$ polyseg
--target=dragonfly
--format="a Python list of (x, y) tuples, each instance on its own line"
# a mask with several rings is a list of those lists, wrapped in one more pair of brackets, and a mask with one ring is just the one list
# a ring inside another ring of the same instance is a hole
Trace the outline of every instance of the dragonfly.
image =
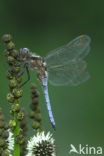
[(67, 85), (72, 86), (76, 86), (88, 80), (90, 77), (89, 73), (86, 71), (86, 67), (87, 65), (84, 59), (88, 54), (90, 50), (90, 45), (91, 39), (89, 36), (85, 35), (81, 35), (71, 41), (67, 44), (49, 52), (47, 54), (45, 57), (38, 56), (37, 54), (33, 53), (30, 52), (28, 48), (24, 48), (20, 49), (19, 53), (20, 63), (21, 61), (24, 65), (23, 70), (22, 68), (21, 72), (17, 75), (20, 76), (24, 73), (25, 69), (27, 71), (28, 79), (22, 84), (20, 85), (22, 86), (27, 83), (30, 79), (29, 67), (34, 70), (37, 74), (37, 77), (39, 80), (43, 89), (45, 99), (48, 113), (49, 119), (51, 124), (54, 129), (56, 129), (56, 126), (51, 107), (49, 95), (48, 90), (48, 80), (52, 85), (59, 86), (63, 86)]

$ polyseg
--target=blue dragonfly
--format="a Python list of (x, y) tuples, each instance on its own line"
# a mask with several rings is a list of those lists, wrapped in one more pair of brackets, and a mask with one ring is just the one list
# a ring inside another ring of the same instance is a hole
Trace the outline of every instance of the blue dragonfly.
[(49, 118), (52, 126), (55, 130), (56, 126), (55, 122), (51, 108), (50, 100), (48, 92), (48, 80), (52, 85), (59, 86), (63, 86), (67, 85), (72, 86), (76, 86), (84, 82), (89, 79), (90, 76), (88, 72), (85, 70), (87, 65), (86, 66), (86, 62), (83, 59), (86, 57), (90, 50), (90, 44), (91, 40), (89, 36), (85, 35), (80, 35), (80, 36), (76, 38), (67, 44), (49, 52), (46, 56), (47, 57), (42, 57), (30, 52), (28, 48), (24, 48), (20, 49), (19, 54), (20, 62), (24, 64), (24, 69), (23, 67), (22, 71), (17, 75), (20, 76), (24, 73), (25, 69), (27, 71), (28, 79), (28, 80), (24, 82), (21, 86), (23, 86), (30, 78), (29, 70), (28, 67), (29, 67), (34, 70), (37, 74), (37, 76), (42, 86), (44, 94)]

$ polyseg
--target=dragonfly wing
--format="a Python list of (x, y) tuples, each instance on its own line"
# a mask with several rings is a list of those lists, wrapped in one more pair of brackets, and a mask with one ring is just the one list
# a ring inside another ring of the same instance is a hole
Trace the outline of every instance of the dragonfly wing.
[(58, 48), (49, 52), (45, 58), (45, 60), (47, 64), (48, 67), (55, 65), (62, 64), (66, 64), (66, 62), (70, 62), (72, 60), (77, 58), (81, 55), (84, 56), (88, 54), (89, 50), (88, 49), (90, 48), (88, 48), (91, 41), (90, 37), (86, 35), (82, 35), (78, 37), (73, 40), (66, 45)]
[(87, 66), (85, 61), (83, 61), (79, 59), (75, 61), (71, 61), (69, 65), (69, 63), (64, 65), (57, 66), (49, 69), (48, 71), (49, 81), (52, 85), (61, 86), (67, 85), (72, 86), (76, 86), (83, 82), (84, 82), (90, 78), (88, 77), (90, 77), (88, 72), (86, 71), (85, 70), (86, 66)]
[(84, 49), (83, 53), (80, 54), (78, 58), (83, 59), (87, 56), (90, 51), (91, 47), (89, 46), (87, 46), (85, 50)]

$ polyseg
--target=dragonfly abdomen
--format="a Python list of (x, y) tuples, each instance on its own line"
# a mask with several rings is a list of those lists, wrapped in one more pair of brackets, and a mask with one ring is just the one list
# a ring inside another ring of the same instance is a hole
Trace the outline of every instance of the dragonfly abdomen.
[[(42, 82), (43, 90), (46, 102), (47, 109), (49, 118), (52, 126), (54, 129), (55, 130), (56, 130), (56, 126), (54, 118), (52, 112), (50, 101), (48, 91), (48, 85), (47, 87), (48, 78), (49, 77), (45, 76), (43, 81)], [(45, 73), (46, 73), (46, 72), (45, 71)]]

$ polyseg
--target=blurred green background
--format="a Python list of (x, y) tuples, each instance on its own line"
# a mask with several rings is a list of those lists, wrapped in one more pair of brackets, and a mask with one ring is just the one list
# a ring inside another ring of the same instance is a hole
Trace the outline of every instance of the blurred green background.
[[(49, 93), (50, 95), (53, 113), (56, 121), (57, 129), (56, 133), (53, 131), (49, 122), (44, 99), (43, 93), (41, 87), (39, 83), (36, 79), (36, 76), (32, 70), (31, 73), (31, 81), (23, 88), (24, 92), (24, 95), (22, 99), (22, 105), (27, 109), (27, 113), (29, 112), (30, 94), (30, 87), (31, 82), (36, 82), (40, 93), (40, 103), (42, 112), (43, 122), (43, 126), (47, 131), (51, 131), (53, 133), (56, 140), (57, 154), (59, 156), (67, 156), (70, 148), (70, 144), (76, 145), (77, 149), (79, 144), (93, 146), (102, 146), (104, 151), (104, 68), (103, 70), (104, 64), (104, 0), (89, 0), (85, 1), (81, 0), (56, 0), (58, 1), (53, 0), (51, 1), (47, 0), (42, 1), (42, 0), (37, 1), (33, 0), (28, 1), (20, 0), (0, 0), (0, 36), (6, 33), (10, 33), (13, 37), (17, 49), (24, 47), (28, 47), (32, 51), (37, 53), (42, 56), (46, 55), (48, 51), (67, 43), (76, 37), (81, 34), (86, 34), (90, 36), (92, 40), (91, 47), (91, 51), (85, 60), (88, 62), (88, 70), (91, 76), (91, 79), (85, 83), (77, 87), (56, 87), (49, 85)], [(0, 56), (0, 95), (0, 108), (1, 106), (8, 122), (10, 117), (9, 112), (10, 104), (8, 104), (5, 97), (8, 90), (8, 81), (5, 76), (5, 60)], [(0, 53), (3, 53), (4, 47), (2, 41), (0, 43)], [(34, 133), (31, 128), (30, 129), (29, 135), (33, 135)], [(31, 127), (31, 123), (27, 126)], [(24, 73), (24, 80), (26, 76)], [(30, 120), (27, 121), (30, 123)]]

